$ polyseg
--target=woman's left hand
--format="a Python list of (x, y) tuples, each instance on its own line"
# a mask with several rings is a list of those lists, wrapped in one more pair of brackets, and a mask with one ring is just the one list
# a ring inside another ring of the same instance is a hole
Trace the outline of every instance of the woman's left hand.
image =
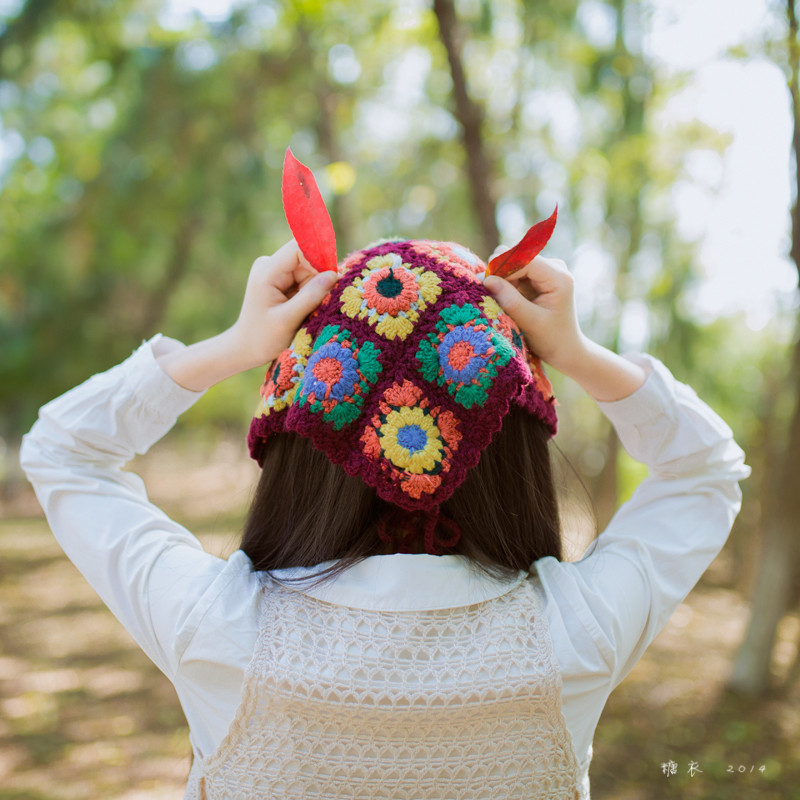
[(155, 347), (154, 353), (162, 369), (175, 381), (186, 389), (201, 391), (235, 374), (270, 362), (289, 346), (300, 324), (320, 303), (338, 279), (338, 274), (331, 271), (318, 273), (303, 257), (295, 241), (291, 240), (271, 256), (257, 258), (251, 269), (240, 314), (233, 326), (219, 335), (186, 347), (173, 340), (162, 339)]
[(497, 276), (488, 276), (484, 282), (486, 288), (522, 331), (531, 350), (549, 364), (576, 381), (596, 400), (608, 402), (623, 399), (635, 391), (645, 382), (645, 372), (640, 366), (619, 356), (587, 338), (580, 329), (576, 312), (573, 279), (564, 261), (536, 256), (532, 261), (505, 280)]

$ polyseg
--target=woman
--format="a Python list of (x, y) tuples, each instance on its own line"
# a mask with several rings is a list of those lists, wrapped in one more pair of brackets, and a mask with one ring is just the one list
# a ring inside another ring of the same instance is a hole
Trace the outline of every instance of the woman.
[[(749, 473), (727, 426), (659, 362), (647, 356), (619, 357), (587, 339), (578, 328), (571, 277), (562, 262), (537, 257), (509, 280), (482, 276), (483, 264), (464, 249), (448, 243), (393, 241), (350, 255), (337, 273), (315, 274), (293, 241), (252, 266), (240, 317), (227, 332), (189, 347), (157, 335), (123, 363), (45, 406), (23, 446), (22, 461), (59, 542), (113, 612), (174, 684), (190, 725), (194, 762), (186, 797), (519, 798), (588, 798), (592, 736), (603, 705), (723, 546), (740, 504), (738, 481)], [(140, 479), (119, 469), (135, 452), (145, 452), (208, 387), (238, 372), (271, 362), (248, 443), (264, 470), (240, 549), (226, 561), (207, 554), (192, 535), (149, 503)], [(577, 382), (599, 403), (631, 455), (649, 466), (651, 473), (579, 562), (563, 562), (546, 442), (555, 430), (554, 397), (533, 353)]]

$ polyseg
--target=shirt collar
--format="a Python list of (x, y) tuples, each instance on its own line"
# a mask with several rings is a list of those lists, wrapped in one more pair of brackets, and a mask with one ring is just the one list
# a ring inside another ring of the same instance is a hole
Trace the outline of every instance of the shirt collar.
[(510, 591), (528, 577), (528, 572), (520, 571), (510, 579), (497, 579), (476, 568), (463, 556), (434, 556), (426, 554), (394, 554), (371, 556), (320, 584), (313, 585), (313, 577), (336, 561), (325, 562), (314, 567), (296, 567), (270, 571), (271, 578), (292, 589), (329, 603), (368, 610), (391, 611), (413, 611), (445, 609), (475, 604), (498, 597)]

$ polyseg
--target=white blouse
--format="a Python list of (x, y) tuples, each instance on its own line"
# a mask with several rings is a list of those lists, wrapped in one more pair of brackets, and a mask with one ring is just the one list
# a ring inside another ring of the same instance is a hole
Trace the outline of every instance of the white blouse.
[[(142, 480), (121, 467), (137, 453), (144, 453), (173, 426), (178, 416), (202, 395), (181, 388), (161, 370), (151, 350), (156, 336), (120, 365), (94, 377), (43, 407), (36, 424), (22, 442), (21, 461), (60, 545), (118, 619), (174, 685), (189, 724), (193, 748), (200, 758), (209, 756), (225, 736), (241, 699), (243, 675), (255, 648), (260, 583), (248, 557), (240, 550), (226, 560), (206, 553), (196, 537), (149, 502)], [(588, 764), (595, 727), (610, 693), (629, 672), (724, 545), (742, 498), (737, 483), (750, 473), (727, 425), (659, 362), (648, 356), (632, 355), (649, 373), (644, 385), (628, 398), (600, 405), (630, 456), (649, 465), (650, 473), (578, 562), (561, 562), (546, 556), (533, 565), (543, 588), (546, 617), (562, 678), (562, 709), (579, 763)], [(456, 607), (499, 596), (525, 578), (525, 573), (502, 583), (474, 571), (462, 556), (396, 555), (370, 557), (326, 583), (302, 591), (335, 604), (374, 610), (418, 610)], [(298, 569), (282, 571), (284, 575), (302, 575)]]

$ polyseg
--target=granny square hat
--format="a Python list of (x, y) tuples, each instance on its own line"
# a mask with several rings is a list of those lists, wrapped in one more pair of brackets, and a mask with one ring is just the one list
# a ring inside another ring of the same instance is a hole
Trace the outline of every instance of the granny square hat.
[[(529, 351), (516, 325), (482, 286), (487, 265), (468, 249), (452, 242), (395, 239), (384, 241), (349, 255), (337, 268), (334, 253), (321, 254), (302, 236), (303, 224), (293, 224), (296, 210), (287, 199), (287, 167), (284, 171), (284, 206), (300, 249), (316, 269), (330, 263), (341, 274), (338, 282), (298, 331), (290, 347), (268, 366), (259, 404), (248, 433), (249, 454), (261, 463), (265, 442), (276, 433), (293, 432), (308, 438), (335, 463), (373, 488), (381, 498), (405, 510), (438, 514), (439, 506), (453, 494), (501, 426), (512, 404), (542, 420), (555, 435), (557, 420), (552, 388), (537, 357)], [(304, 220), (313, 219), (316, 234), (325, 226), (306, 205)], [(310, 180), (304, 173), (304, 198)]]

